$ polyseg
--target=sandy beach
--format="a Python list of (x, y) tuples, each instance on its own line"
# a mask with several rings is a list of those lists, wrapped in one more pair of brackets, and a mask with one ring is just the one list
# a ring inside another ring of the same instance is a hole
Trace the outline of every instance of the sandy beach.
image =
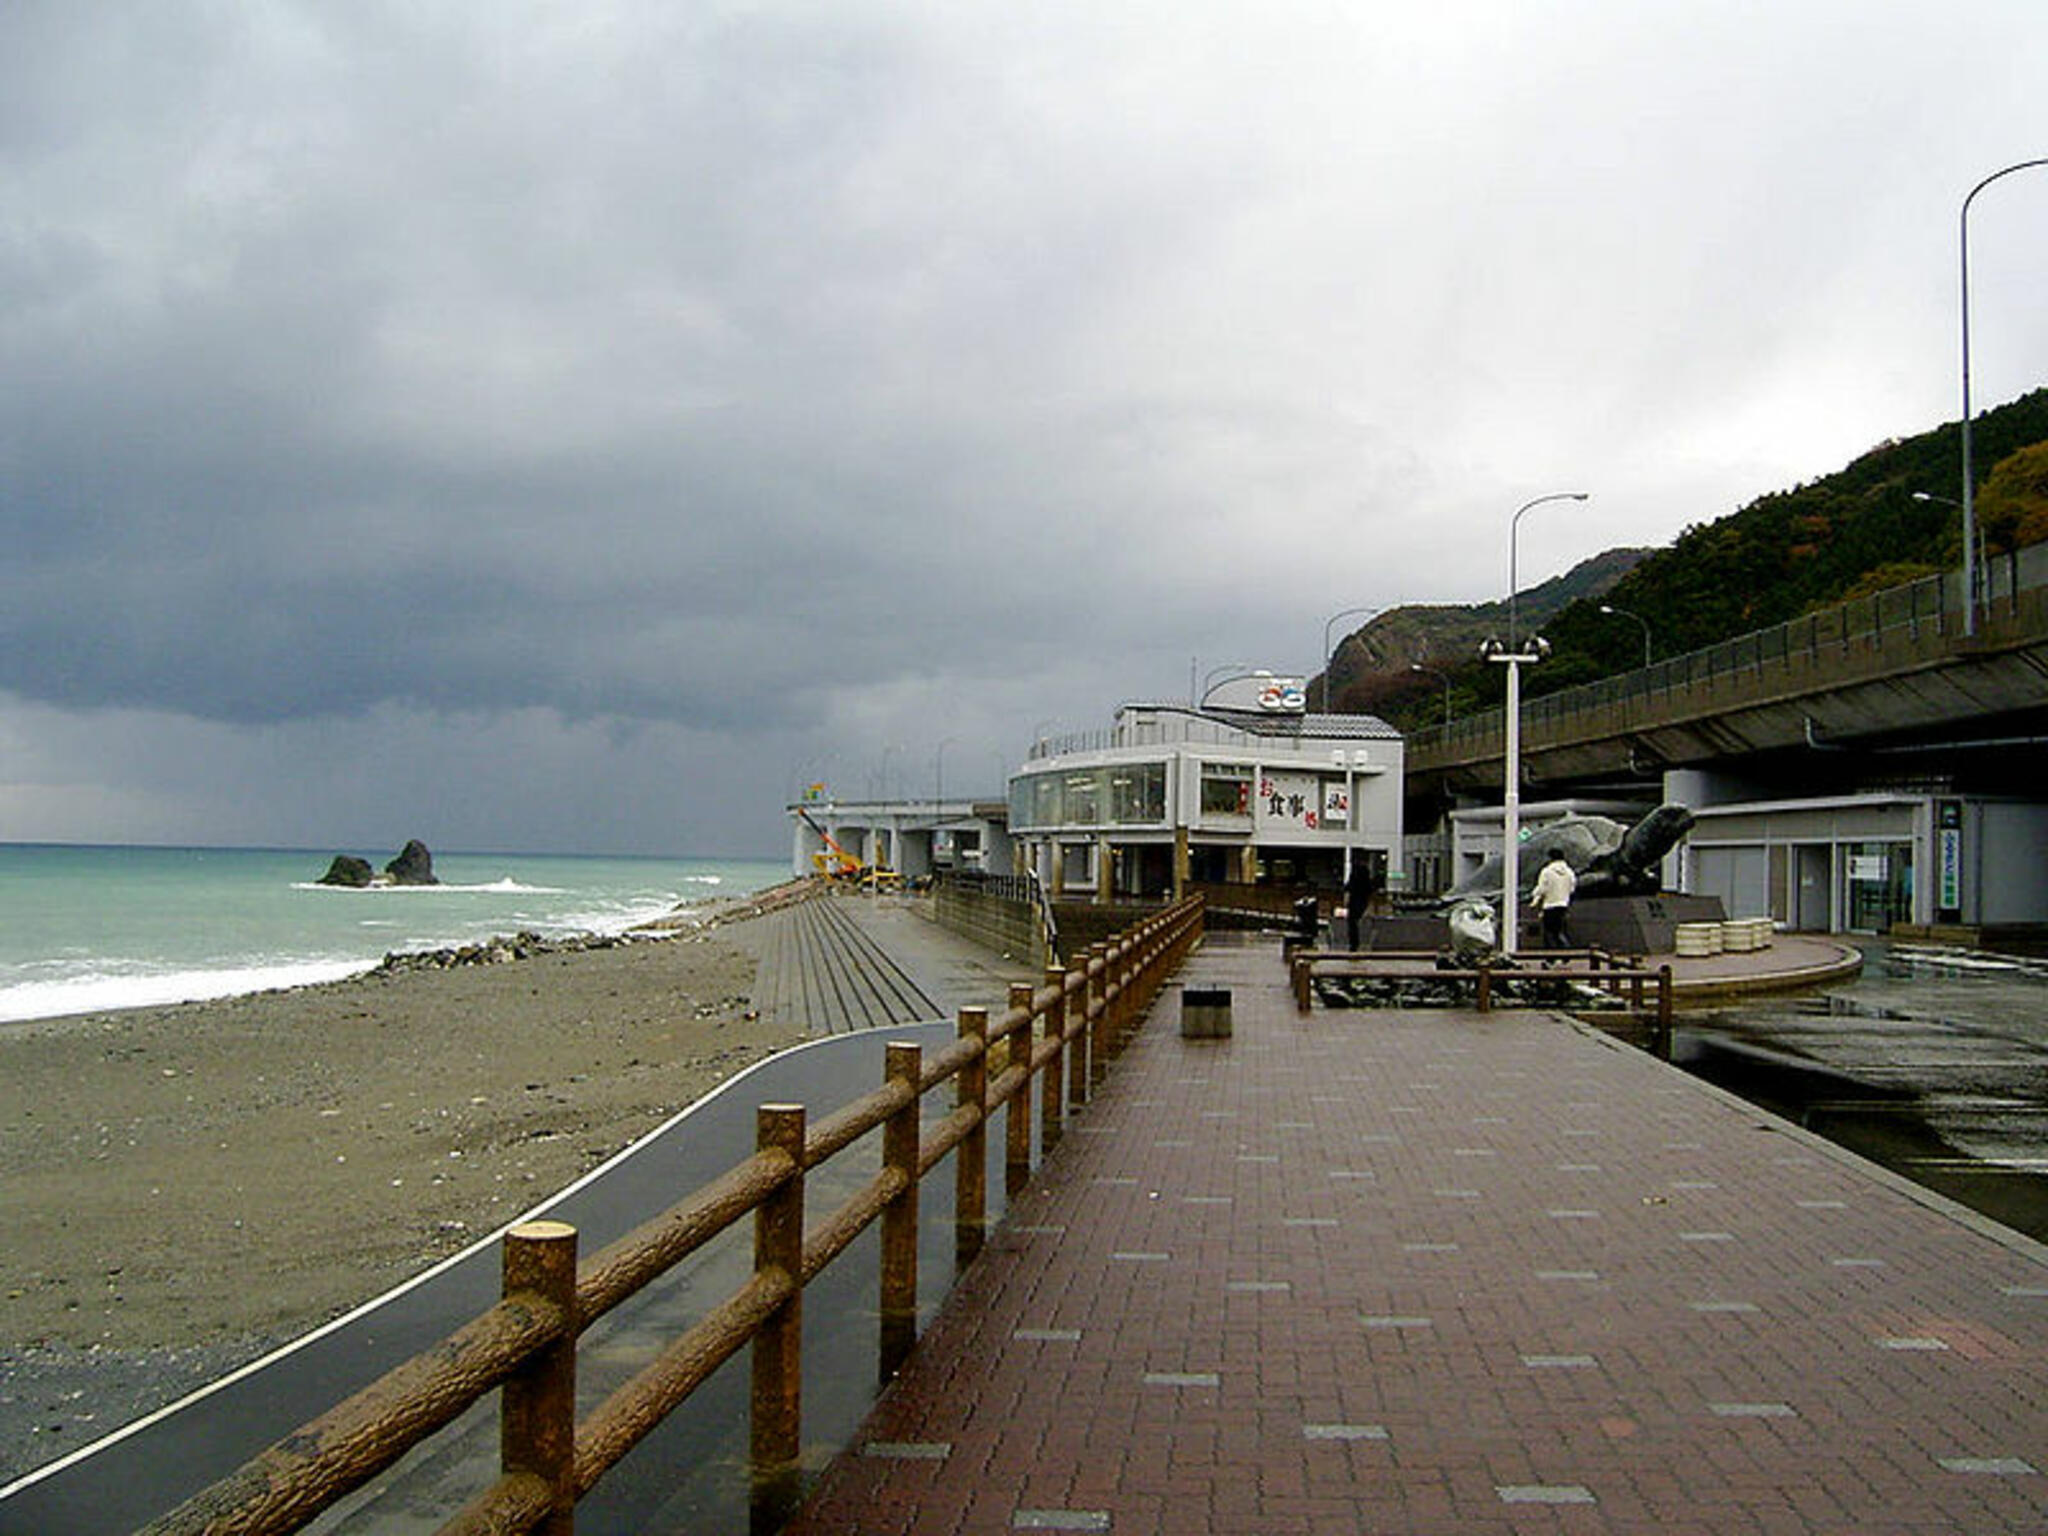
[(0, 1482), (74, 1449), (142, 1412), (400, 1282), (489, 1232), (645, 1133), (740, 1069), (796, 1038), (754, 1013), (755, 959), (711, 925), (609, 948), (542, 954), (504, 964), (370, 974), (339, 983), (200, 1003), (0, 1025), (0, 1416)]

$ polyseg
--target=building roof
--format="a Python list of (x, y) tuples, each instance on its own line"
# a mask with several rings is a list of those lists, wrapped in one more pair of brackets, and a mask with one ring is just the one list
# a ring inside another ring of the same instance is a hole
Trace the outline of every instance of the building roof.
[(1225, 747), (1259, 741), (1289, 743), (1298, 751), (1305, 744), (1323, 745), (1346, 741), (1402, 742), (1402, 733), (1380, 717), (1366, 714), (1313, 714), (1192, 706), (1181, 700), (1127, 700), (1116, 710), (1116, 723), (1110, 728), (1042, 739), (1034, 743), (1028, 758), (1034, 762), (1074, 755), (1125, 752), (1140, 749)]
[(1366, 714), (1316, 713), (1289, 715), (1210, 708), (1196, 712), (1251, 734), (1273, 737), (1307, 737), (1323, 739), (1401, 740), (1401, 732), (1380, 717)]

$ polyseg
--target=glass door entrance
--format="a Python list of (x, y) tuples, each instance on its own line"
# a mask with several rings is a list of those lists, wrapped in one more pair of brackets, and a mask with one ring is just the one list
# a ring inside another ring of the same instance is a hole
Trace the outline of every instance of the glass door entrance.
[(1911, 921), (1913, 880), (1911, 845), (1903, 842), (1850, 843), (1843, 848), (1847, 886), (1847, 929), (1858, 932), (1883, 933), (1894, 924)]

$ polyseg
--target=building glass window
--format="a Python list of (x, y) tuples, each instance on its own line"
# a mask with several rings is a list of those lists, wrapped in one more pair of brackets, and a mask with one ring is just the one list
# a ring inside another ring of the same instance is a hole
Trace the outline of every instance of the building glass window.
[(1096, 769), (1069, 773), (1063, 776), (1062, 790), (1064, 799), (1062, 821), (1068, 825), (1094, 825), (1100, 823), (1101, 775)]
[(1058, 826), (1061, 806), (1061, 776), (1053, 773), (1042, 773), (1030, 776), (1020, 781), (1019, 799), (1022, 816), (1020, 825), (1032, 827)]
[(1156, 762), (1123, 765), (1110, 770), (1112, 820), (1119, 825), (1162, 824), (1166, 819), (1165, 792), (1165, 764)]
[(1204, 815), (1249, 816), (1251, 808), (1252, 772), (1246, 765), (1203, 763), (1201, 771), (1201, 810)]

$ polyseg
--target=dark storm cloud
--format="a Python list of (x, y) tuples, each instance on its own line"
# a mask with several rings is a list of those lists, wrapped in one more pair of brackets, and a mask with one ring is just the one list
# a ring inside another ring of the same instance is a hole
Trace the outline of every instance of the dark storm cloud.
[[(152, 820), (235, 841), (349, 799), (344, 778), (290, 765), (352, 739), (478, 777), (475, 815), (516, 821), (567, 782), (661, 783), (663, 758), (720, 804), (749, 794), (756, 847), (800, 761), (852, 783), (951, 752), (990, 788), (1034, 719), (1095, 726), (1120, 696), (1178, 692), (1198, 657), (1311, 669), (1323, 615), (1357, 603), (1489, 597), (1504, 580), (1502, 517), (1528, 494), (1584, 482), (1599, 494), (1581, 515), (1527, 530), (1532, 569), (1668, 535), (1951, 409), (1953, 198), (1993, 161), (2029, 154), (2042, 45), (2026, 5), (1987, 5), (1937, 23), (1907, 5), (1744, 7), (1466, 4), (1417, 15), (1356, 6), (1260, 7), (1178, 6), (7, 6), (0, 25), (0, 721), (41, 742), (33, 775), (0, 771), (0, 835), (135, 835)], [(1986, 227), (1987, 400), (2039, 383), (2048, 327), (2022, 293), (2044, 217)], [(590, 837), (628, 841), (638, 792)], [(731, 815), (682, 810), (668, 847)], [(1966, 98), (1928, 85), (1967, 68)]]

